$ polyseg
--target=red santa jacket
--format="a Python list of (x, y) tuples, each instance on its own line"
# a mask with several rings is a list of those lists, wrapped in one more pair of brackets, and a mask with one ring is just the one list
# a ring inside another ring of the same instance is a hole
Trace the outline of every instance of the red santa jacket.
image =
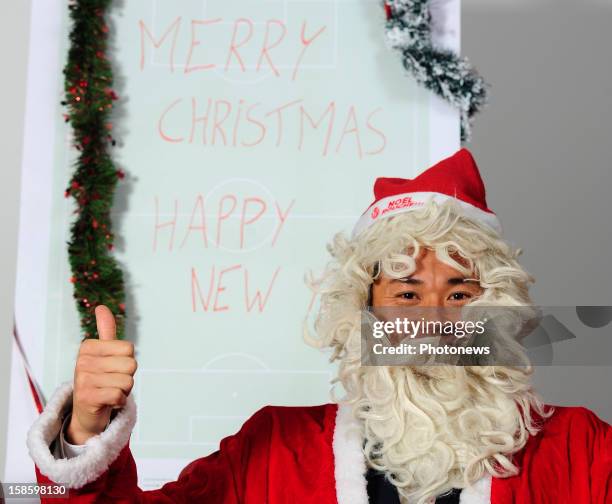
[[(28, 434), (28, 447), (35, 464), (39, 483), (63, 483), (70, 487), (68, 501), (76, 503), (152, 503), (287, 504), (367, 504), (366, 465), (361, 448), (362, 441), (349, 407), (332, 404), (310, 407), (265, 407), (254, 414), (236, 434), (223, 439), (217, 452), (194, 461), (184, 468), (177, 479), (156, 490), (144, 491), (138, 488), (136, 466), (129, 448), (129, 437), (136, 420), (136, 408), (133, 400), (129, 401), (105, 431), (87, 442), (88, 449), (76, 458), (55, 460), (49, 447), (58, 434), (61, 414), (70, 401), (72, 386), (68, 382), (58, 389)], [(612, 427), (585, 408), (557, 407), (554, 414), (516, 457), (521, 472), (516, 476), (502, 479), (485, 477), (461, 493), (462, 504), (570, 504), (612, 504)], [(42, 498), (42, 503), (56, 504), (62, 500)]]

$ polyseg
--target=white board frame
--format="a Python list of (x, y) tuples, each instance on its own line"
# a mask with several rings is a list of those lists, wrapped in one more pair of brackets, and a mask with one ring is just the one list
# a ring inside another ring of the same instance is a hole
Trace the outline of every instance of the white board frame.
[[(58, 0), (38, 0), (31, 5), (30, 33), (22, 166), (20, 212), (15, 302), (15, 318), (21, 341), (35, 378), (40, 382), (42, 377), (44, 329), (46, 316), (47, 270), (50, 241), (50, 221), (40, 221), (39, 215), (51, 214), (52, 198), (61, 196), (51, 192), (52, 184), (57, 103), (62, 99), (62, 88), (58, 87), (64, 63), (60, 56), (62, 18), (65, 2)], [(21, 356), (13, 343), (10, 378), (6, 461), (3, 482), (35, 482), (34, 465), (27, 451), (25, 440), (29, 428), (37, 414), (30, 392)], [(430, 138), (437, 138), (430, 146), (430, 160), (434, 162), (449, 155), (459, 148), (459, 114), (444, 101), (432, 94), (430, 98)], [(460, 0), (444, 0), (436, 4), (435, 14), (438, 28), (435, 42), (458, 52), (460, 48)], [(141, 472), (149, 473), (155, 469), (150, 463), (138, 465)], [(181, 467), (176, 466), (177, 475)]]

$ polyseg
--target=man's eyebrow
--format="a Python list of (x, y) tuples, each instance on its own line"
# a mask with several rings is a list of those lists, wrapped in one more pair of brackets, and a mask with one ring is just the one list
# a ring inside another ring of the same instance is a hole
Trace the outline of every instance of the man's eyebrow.
[[(459, 277), (452, 277), (447, 280), (448, 285), (459, 285), (467, 283), (474, 283), (479, 284), (478, 279)], [(411, 277), (402, 277), (404, 278), (392, 279), (390, 283), (399, 283), (413, 285), (420, 285), (424, 283), (422, 280)]]
[(423, 281), (415, 278), (409, 277), (402, 277), (404, 278), (400, 278), (391, 280), (391, 283), (402, 283), (406, 284), (415, 285), (423, 284)]
[(448, 279), (448, 283), (451, 285), (458, 285), (468, 283), (474, 283), (479, 284), (479, 282), (477, 279), (471, 278), (456, 277)]

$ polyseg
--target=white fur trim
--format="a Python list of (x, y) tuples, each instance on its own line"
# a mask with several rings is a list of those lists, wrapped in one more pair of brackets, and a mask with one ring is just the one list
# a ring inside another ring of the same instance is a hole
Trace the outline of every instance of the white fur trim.
[(490, 504), (491, 486), (492, 481), (491, 476), (487, 475), (477, 481), (470, 487), (463, 489), (460, 496), (460, 504)]
[(338, 504), (368, 504), (365, 458), (362, 449), (362, 436), (357, 422), (352, 413), (350, 406), (339, 404), (337, 411), (333, 440), (333, 449), (335, 464), (336, 493)]
[(449, 200), (455, 201), (457, 205), (464, 215), (469, 218), (485, 224), (498, 233), (500, 235), (502, 230), (499, 220), (495, 214), (483, 210), (466, 202), (442, 193), (430, 192), (414, 192), (389, 196), (378, 201), (367, 209), (364, 214), (360, 217), (355, 226), (352, 233), (353, 238), (380, 219), (411, 211), (419, 210), (423, 207), (430, 201), (434, 201), (437, 203), (443, 203)]
[(136, 406), (132, 395), (128, 395), (126, 406), (120, 410), (104, 432), (89, 439), (85, 444), (85, 449), (83, 453), (71, 459), (55, 459), (50, 450), (50, 444), (57, 438), (61, 425), (61, 416), (64, 410), (69, 407), (71, 400), (73, 387), (71, 382), (66, 382), (58, 387), (43, 411), (31, 427), (27, 437), (27, 445), (31, 457), (42, 473), (56, 483), (65, 485), (69, 488), (80, 488), (86, 484), (94, 481), (103, 474), (117, 457), (124, 446), (128, 443), (131, 432), (136, 422)]

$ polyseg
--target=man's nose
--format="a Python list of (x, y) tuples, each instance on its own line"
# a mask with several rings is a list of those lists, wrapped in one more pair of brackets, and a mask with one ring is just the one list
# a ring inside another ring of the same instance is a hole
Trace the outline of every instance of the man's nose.
[(444, 306), (444, 302), (442, 296), (436, 293), (427, 293), (423, 298), (420, 306), (427, 308), (432, 308)]
[(434, 293), (432, 293), (423, 297), (417, 308), (417, 313), (415, 313), (418, 317), (430, 322), (444, 322), (444, 314), (440, 313), (443, 306), (443, 302), (442, 298)]

